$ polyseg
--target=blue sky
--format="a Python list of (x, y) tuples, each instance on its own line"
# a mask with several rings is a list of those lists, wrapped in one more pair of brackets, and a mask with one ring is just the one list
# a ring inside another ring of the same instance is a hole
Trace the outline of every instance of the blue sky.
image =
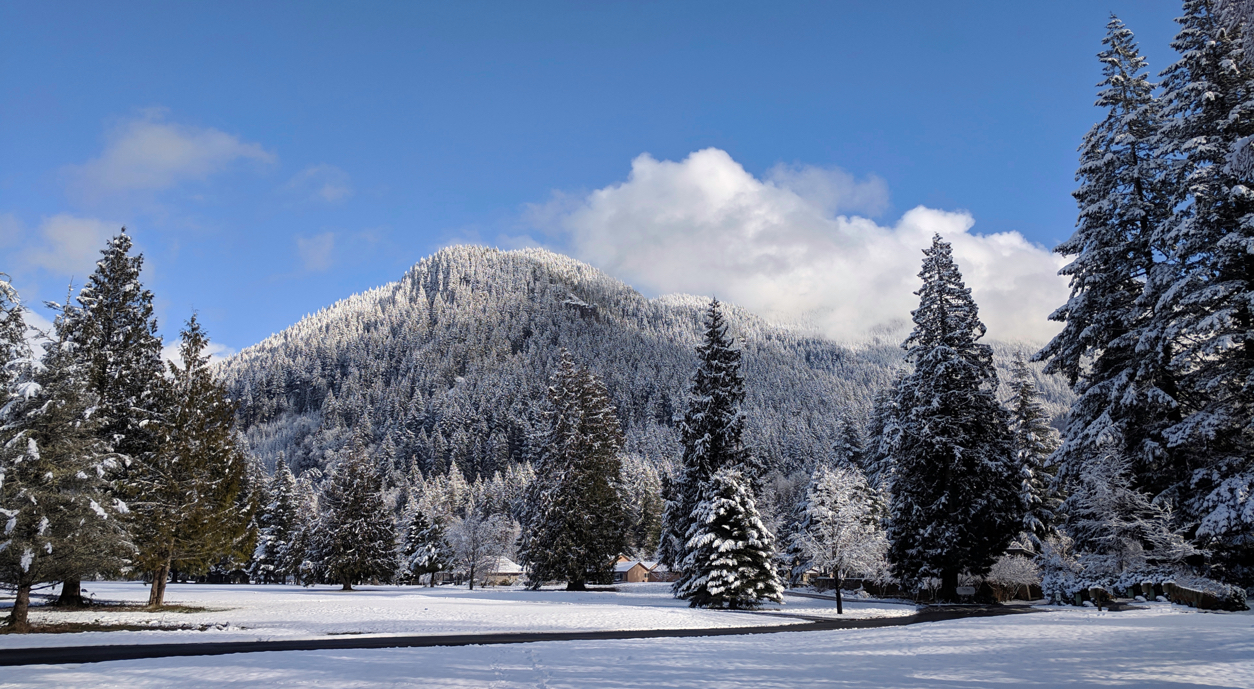
[[(238, 350), (345, 296), (392, 280), (440, 246), (465, 240), (501, 246), (544, 245), (588, 260), (649, 293), (717, 291), (769, 315), (809, 316), (836, 336), (908, 315), (913, 243), (936, 229), (972, 238), (954, 243), (979, 299), (1005, 337), (1041, 337), (1043, 330), (1021, 321), (1058, 305), (1058, 283), (1031, 288), (1041, 304), (1021, 318), (1010, 305), (1023, 303), (1026, 285), (1044, 285), (1051, 260), (996, 233), (1018, 232), (1024, 241), (1048, 249), (1070, 234), (1076, 210), (1070, 196), (1080, 138), (1101, 113), (1092, 107), (1107, 13), (1114, 11), (1135, 31), (1155, 73), (1175, 59), (1169, 47), (1179, 2), (1159, 1), (695, 3), (5, 3), (0, 5), (0, 269), (11, 274), (28, 300), (58, 299), (89, 270), (103, 236), (125, 223), (150, 263), (146, 278), (167, 337), (196, 308), (214, 340)], [(893, 275), (880, 291), (906, 294), (870, 302), (857, 286), (821, 275), (843, 272), (848, 256), (901, 254), (885, 264), (855, 261)], [(724, 237), (734, 253), (687, 272), (658, 252), (693, 252)]]

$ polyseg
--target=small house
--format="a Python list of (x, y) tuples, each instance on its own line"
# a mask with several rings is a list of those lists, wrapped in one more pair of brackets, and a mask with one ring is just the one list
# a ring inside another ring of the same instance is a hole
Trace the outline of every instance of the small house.
[(652, 567), (657, 564), (620, 557), (614, 564), (613, 579), (615, 583), (635, 583), (647, 581)]

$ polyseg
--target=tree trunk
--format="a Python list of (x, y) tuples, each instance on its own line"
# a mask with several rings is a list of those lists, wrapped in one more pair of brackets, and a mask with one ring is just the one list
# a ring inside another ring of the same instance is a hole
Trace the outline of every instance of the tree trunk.
[(836, 598), (838, 615), (843, 615), (843, 603), (842, 594), (843, 578), (838, 572), (835, 577), (836, 589)]
[(31, 584), (27, 584), (17, 587), (16, 596), (9, 622), (10, 629), (15, 632), (24, 633), (29, 631), (28, 615)]
[(568, 581), (566, 591), (587, 591), (587, 588), (583, 580), (572, 580), (574, 579)]
[(350, 580), (346, 579), (341, 579), (342, 587), (341, 591), (353, 591), (352, 585)]
[(473, 563), (469, 569), (469, 590), (474, 591), (474, 585), (475, 567)]
[(67, 578), (62, 583), (62, 589), (55, 604), (60, 607), (81, 607), (85, 605), (81, 591), (81, 581), (77, 576), (71, 579)]
[(158, 608), (164, 605), (164, 597), (170, 569), (169, 561), (167, 561), (156, 569), (153, 574), (153, 580), (148, 603), (148, 607), (153, 608)]
[(958, 572), (957, 568), (952, 567), (942, 570), (941, 585), (938, 597), (938, 602), (956, 603), (958, 600), (956, 589), (958, 585)]

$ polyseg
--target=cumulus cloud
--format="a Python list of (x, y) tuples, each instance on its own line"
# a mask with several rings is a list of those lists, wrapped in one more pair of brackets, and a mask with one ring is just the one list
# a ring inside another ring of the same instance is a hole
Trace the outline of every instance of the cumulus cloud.
[(354, 191), (351, 185), (349, 175), (338, 167), (326, 163), (308, 167), (295, 175), (283, 188), (288, 191), (313, 199), (333, 203), (348, 199)]
[[(121, 224), (93, 218), (76, 216), (68, 214), (58, 214), (42, 221), (27, 247), (22, 253), (22, 257), (28, 266), (42, 268), (54, 274), (84, 278), (93, 271), (107, 240), (120, 230)], [(11, 224), (19, 233), (25, 231), (16, 220)]]
[(243, 142), (239, 137), (211, 128), (203, 128), (166, 122), (164, 110), (153, 109), (136, 118), (123, 122), (108, 134), (104, 150), (100, 156), (81, 165), (74, 165), (67, 168), (73, 187), (86, 198), (95, 198), (114, 193), (164, 190), (186, 181), (203, 180), (242, 159), (264, 164), (275, 163), (276, 156), (255, 143)]
[(713, 294), (768, 317), (811, 322), (832, 337), (852, 340), (878, 328), (895, 328), (908, 321), (916, 302), (922, 252), (936, 232), (953, 244), (954, 255), (993, 338), (1043, 340), (1057, 332), (1057, 325), (1045, 319), (1069, 295), (1065, 281), (1056, 274), (1064, 260), (1014, 232), (980, 235), (970, 232), (975, 222), (969, 214), (916, 207), (887, 228), (865, 217), (839, 214), (857, 211), (873, 214), (887, 202), (887, 190), (877, 177), (860, 182), (842, 171), (794, 166), (774, 168), (762, 180), (752, 176), (721, 149), (704, 149), (679, 162), (657, 160), (646, 154), (635, 158), (627, 180), (574, 199), (562, 196), (530, 210), (533, 224), (560, 237), (569, 252), (648, 293)]
[(325, 271), (330, 268), (333, 259), (334, 243), (334, 233), (326, 232), (312, 237), (296, 237), (297, 252), (305, 270), (313, 272)]

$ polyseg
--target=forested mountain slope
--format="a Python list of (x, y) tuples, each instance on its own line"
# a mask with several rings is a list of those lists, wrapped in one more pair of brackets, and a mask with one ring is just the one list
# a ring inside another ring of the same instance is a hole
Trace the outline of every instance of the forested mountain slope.
[[(454, 461), (470, 479), (531, 457), (530, 435), (540, 415), (545, 387), (563, 346), (605, 381), (624, 426), (629, 452), (667, 463), (679, 452), (672, 416), (680, 409), (708, 299), (674, 295), (650, 299), (584, 263), (543, 250), (502, 251), (483, 247), (459, 246), (444, 249), (414, 266), (398, 281), (342, 300), (226, 360), (220, 368), (230, 391), (241, 402), (240, 421), (251, 448), (271, 469), (281, 451), (296, 472), (331, 464), (356, 432), (399, 473), (416, 465), (424, 474), (441, 473)], [(743, 348), (747, 395), (747, 440), (766, 467), (790, 472), (830, 453), (842, 414), (864, 421), (874, 392), (889, 382), (903, 363), (897, 338), (844, 346), (798, 328), (771, 324), (735, 306), (726, 305), (729, 328)], [(1059, 380), (1038, 381), (1052, 412), (1064, 412), (1071, 398)]]

